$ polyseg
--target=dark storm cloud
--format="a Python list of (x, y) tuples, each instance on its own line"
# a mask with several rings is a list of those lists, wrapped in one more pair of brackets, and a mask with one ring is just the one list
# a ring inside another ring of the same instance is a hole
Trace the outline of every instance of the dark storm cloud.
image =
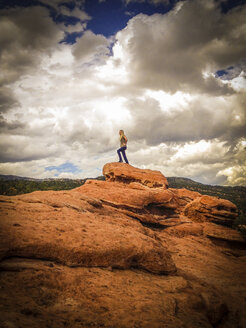
[(45, 122), (41, 125), (39, 121), (37, 125), (32, 125), (31, 121), (27, 122), (23, 121), (7, 119), (2, 116), (0, 118), (1, 137), (0, 140), (0, 162), (5, 163), (10, 162), (12, 163), (32, 161), (51, 158), (52, 157), (60, 156), (63, 151), (61, 147), (57, 147), (58, 138), (52, 134), (54, 126)]
[(48, 10), (44, 7), (36, 6), (38, 7), (22, 8), (4, 9), (0, 11), (1, 20), (0, 21), (0, 49), (1, 71), (0, 85), (16, 81), (20, 76), (32, 68), (35, 64), (39, 63), (42, 52), (50, 53), (54, 47), (62, 38), (64, 33), (58, 29), (57, 25), (50, 19)]
[(7, 111), (13, 107), (18, 105), (19, 103), (17, 99), (15, 97), (11, 89), (6, 87), (0, 87), (0, 113), (6, 112)]
[(35, 139), (31, 138), (19, 138), (15, 136), (10, 137), (8, 136), (2, 135), (0, 143), (0, 162), (5, 163), (10, 162), (14, 163), (17, 162), (30, 161), (47, 158), (54, 156), (58, 154), (58, 152), (54, 152), (54, 150), (49, 149), (46, 144), (41, 144), (40, 140), (38, 140), (39, 148), (35, 143)]
[(33, 154), (26, 155), (22, 153), (18, 153), (16, 147), (15, 149), (11, 149), (3, 146), (0, 151), (0, 162), (3, 163), (7, 163), (26, 162), (33, 161), (45, 158), (47, 158), (47, 153), (43, 153), (43, 154), (39, 152), (39, 154)]
[(245, 92), (241, 92), (236, 95), (232, 104), (232, 120), (231, 120), (229, 125), (225, 130), (223, 137), (224, 140), (233, 145), (236, 144), (238, 139), (245, 137), (246, 139), (246, 94)]
[(18, 120), (13, 121), (9, 121), (3, 118), (5, 117), (1, 116), (0, 117), (0, 129), (2, 133), (7, 133), (5, 132), (14, 133), (23, 133), (23, 130), (26, 126), (26, 124), (22, 122), (16, 121)]

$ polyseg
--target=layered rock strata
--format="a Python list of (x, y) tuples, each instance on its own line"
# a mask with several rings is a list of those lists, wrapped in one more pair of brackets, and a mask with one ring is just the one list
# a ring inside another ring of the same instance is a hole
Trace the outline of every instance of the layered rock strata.
[(141, 170), (122, 163), (109, 163), (104, 166), (103, 171), (106, 181), (89, 180), (81, 187), (68, 191), (39, 191), (24, 195), (8, 197), (0, 196), (1, 212), (0, 243), (0, 327), (117, 327), (121, 328), (130, 327), (169, 327), (208, 327), (233, 328), (246, 326), (245, 298), (246, 288), (245, 276), (246, 262), (245, 238), (237, 231), (230, 228), (237, 215), (237, 209), (231, 202), (182, 189), (169, 189), (166, 179), (159, 171)]

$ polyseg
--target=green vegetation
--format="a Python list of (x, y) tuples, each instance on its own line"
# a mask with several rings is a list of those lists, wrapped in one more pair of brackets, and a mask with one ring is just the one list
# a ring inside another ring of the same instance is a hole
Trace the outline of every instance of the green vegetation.
[(72, 189), (80, 186), (86, 181), (84, 180), (65, 180), (56, 179), (52, 180), (40, 180), (42, 181), (34, 180), (1, 180), (0, 185), (0, 194), (5, 195), (17, 195), (21, 194), (28, 193), (38, 190), (63, 190)]
[[(42, 180), (34, 179), (22, 178), (22, 179), (18, 177), (14, 178), (9, 178), (7, 177), (0, 180), (0, 194), (3, 195), (10, 195), (10, 196), (28, 193), (38, 190), (67, 190), (75, 188), (80, 186), (84, 184), (87, 179), (78, 179), (74, 180), (70, 179), (46, 179)], [(101, 180), (105, 178), (104, 177), (99, 177), (95, 179)]]

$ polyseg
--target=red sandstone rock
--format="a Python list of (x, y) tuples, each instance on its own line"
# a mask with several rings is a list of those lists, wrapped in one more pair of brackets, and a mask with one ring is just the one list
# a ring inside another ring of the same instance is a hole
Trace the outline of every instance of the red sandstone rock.
[(234, 243), (239, 243), (246, 244), (246, 240), (245, 236), (238, 231), (233, 229), (212, 223), (208, 222), (198, 223), (200, 222), (195, 222), (189, 221), (191, 222), (184, 222), (183, 224), (179, 224), (175, 226), (171, 226), (166, 229), (165, 228), (165, 232), (171, 235), (179, 237), (190, 236), (190, 235), (199, 236), (204, 236), (215, 239), (229, 242)]
[(177, 197), (178, 198), (180, 211), (183, 211), (184, 207), (189, 203), (195, 199), (202, 196), (200, 193), (188, 190), (184, 188), (180, 189), (170, 188), (169, 190), (173, 192)]
[(138, 218), (142, 222), (156, 223), (163, 224), (164, 219), (177, 215), (179, 211), (179, 203), (178, 198), (172, 191), (161, 188), (151, 188), (143, 187), (139, 184), (131, 183), (126, 185), (122, 183), (105, 181), (87, 180), (85, 184), (73, 190), (101, 200), (106, 205), (111, 206), (132, 217)]
[[(56, 191), (39, 192), (13, 197), (0, 196), (1, 213), (0, 244), (0, 326), (4, 328), (19, 327), (46, 327), (59, 328), (64, 326), (76, 328), (103, 327), (129, 328), (134, 327), (148, 328), (207, 327), (233, 328), (246, 326), (246, 306), (245, 302), (246, 286), (245, 276), (246, 266), (246, 254), (245, 243), (240, 234), (232, 229), (208, 222), (213, 219), (218, 224), (235, 216), (235, 207), (232, 203), (183, 189), (165, 189), (165, 178), (157, 172), (136, 169), (126, 164), (112, 163), (105, 166), (104, 173), (109, 175), (106, 181), (88, 180), (85, 185), (70, 191)], [(218, 239), (226, 244), (217, 244)]]
[(133, 184), (126, 185), (116, 182), (112, 182), (92, 180), (87, 180), (85, 184), (74, 190), (77, 190), (104, 201), (108, 201), (113, 204), (118, 205), (125, 205), (130, 207), (143, 208), (149, 205), (154, 204), (161, 207), (170, 208), (176, 208), (179, 206), (177, 197), (172, 191), (159, 188), (136, 188), (136, 185), (131, 185)]
[(205, 235), (212, 238), (223, 240), (231, 242), (246, 243), (246, 238), (238, 231), (237, 230), (226, 227), (221, 226), (211, 223), (205, 223), (203, 226), (203, 231), (204, 235)]
[(128, 188), (128, 185), (123, 184), (123, 183), (102, 181), (92, 180), (87, 180), (85, 184), (75, 189), (76, 191), (101, 200), (101, 201), (108, 202), (113, 205), (117, 206), (124, 205), (134, 208), (138, 209), (142, 209), (150, 203), (151, 203), (152, 199), (150, 191), (146, 188), (140, 189), (132, 188)]
[(173, 227), (169, 227), (169, 228), (165, 230), (165, 232), (171, 235), (176, 236), (180, 238), (181, 237), (192, 235), (197, 236), (202, 236), (203, 234), (203, 228), (202, 224), (198, 223), (190, 222), (191, 223), (186, 223), (178, 225)]
[(204, 195), (206, 196), (199, 197), (187, 204), (184, 210), (184, 214), (188, 217), (195, 221), (200, 222), (204, 222), (206, 221), (231, 226), (234, 220), (237, 216), (237, 207), (231, 202), (227, 200), (222, 199)]
[(5, 201), (2, 205), (3, 213), (1, 223), (1, 237), (0, 242), (1, 258), (17, 256), (29, 258), (51, 259), (59, 263), (71, 266), (97, 267), (115, 267), (124, 269), (132, 267), (136, 267), (156, 273), (162, 273), (166, 274), (175, 272), (175, 267), (165, 247), (147, 235), (144, 228), (136, 221), (131, 221), (123, 214), (118, 213), (115, 209), (104, 208), (99, 201), (74, 191), (58, 192), (47, 191), (12, 197), (0, 197), (0, 201)]
[(147, 169), (139, 169), (127, 164), (123, 163), (109, 163), (103, 166), (103, 174), (106, 178), (107, 181), (113, 181), (122, 182), (126, 184), (132, 182), (137, 182), (150, 188), (160, 187), (165, 189), (169, 186), (167, 180), (164, 176), (160, 171), (155, 171)]

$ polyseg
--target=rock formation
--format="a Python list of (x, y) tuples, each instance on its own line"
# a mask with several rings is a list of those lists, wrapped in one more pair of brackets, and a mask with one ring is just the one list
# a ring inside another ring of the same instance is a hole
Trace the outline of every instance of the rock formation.
[(158, 171), (138, 169), (124, 163), (109, 163), (104, 166), (103, 172), (107, 181), (89, 180), (81, 187), (67, 191), (37, 191), (30, 194), (9, 197), (0, 196), (1, 212), (0, 243), (0, 292), (1, 306), (0, 327), (76, 327), (142, 327), (176, 327), (209, 327), (233, 328), (246, 326), (246, 284), (245, 280), (246, 258), (246, 249), (245, 240), (239, 232), (230, 227), (237, 216), (236, 206), (228, 201), (186, 190), (169, 188), (166, 178)]
[(237, 215), (237, 208), (234, 204), (227, 200), (217, 198), (208, 196), (204, 196), (195, 198), (192, 202), (188, 203), (184, 210), (185, 215), (189, 217), (193, 218), (194, 221), (199, 221), (203, 222), (207, 221), (225, 225), (232, 226), (234, 220)]
[(107, 181), (115, 181), (122, 182), (126, 184), (133, 182), (139, 183), (150, 188), (161, 187), (164, 189), (168, 189), (168, 182), (166, 178), (159, 171), (155, 171), (147, 169), (139, 169), (129, 165), (125, 165), (113, 163), (107, 163), (103, 168), (103, 174)]

